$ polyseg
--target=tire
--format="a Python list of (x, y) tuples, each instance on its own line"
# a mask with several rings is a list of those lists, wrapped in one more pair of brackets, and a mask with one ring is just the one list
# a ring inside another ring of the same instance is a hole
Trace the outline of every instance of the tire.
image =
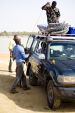
[(31, 67), (30, 66), (29, 73), (29, 81), (30, 85), (35, 86), (37, 86), (38, 79), (37, 78), (33, 72)]
[(60, 105), (61, 103), (61, 99), (57, 96), (57, 92), (54, 86), (52, 81), (50, 79), (47, 85), (47, 98), (48, 104), (51, 109), (57, 109)]

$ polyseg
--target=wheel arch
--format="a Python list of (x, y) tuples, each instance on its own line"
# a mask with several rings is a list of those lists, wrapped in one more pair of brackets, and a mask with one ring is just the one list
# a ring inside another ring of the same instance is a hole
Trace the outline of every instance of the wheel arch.
[(54, 78), (55, 73), (52, 69), (51, 71), (47, 72), (49, 71), (46, 71), (46, 87), (47, 89), (47, 85), (50, 79), (51, 80), (52, 80), (54, 85), (56, 85), (56, 82)]

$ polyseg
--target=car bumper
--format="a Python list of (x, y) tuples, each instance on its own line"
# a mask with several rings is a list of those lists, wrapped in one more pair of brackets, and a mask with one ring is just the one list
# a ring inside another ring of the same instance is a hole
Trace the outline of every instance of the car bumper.
[(61, 87), (57, 88), (57, 89), (60, 96), (60, 98), (63, 98), (61, 99), (65, 98), (69, 100), (70, 99), (75, 99), (75, 88), (70, 87), (68, 88)]

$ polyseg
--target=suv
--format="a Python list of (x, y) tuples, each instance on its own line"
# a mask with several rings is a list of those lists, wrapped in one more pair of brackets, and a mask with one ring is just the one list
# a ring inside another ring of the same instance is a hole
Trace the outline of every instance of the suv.
[(63, 36), (35, 36), (34, 40), (31, 47), (30, 46), (31, 55), (28, 62), (27, 69), (27, 73), (29, 76), (29, 81), (32, 86), (37, 85), (39, 79), (42, 82), (46, 88), (47, 94), (47, 99), (49, 107), (52, 109), (59, 107), (62, 100), (67, 99), (75, 99), (75, 40), (73, 38), (75, 37), (68, 37), (70, 38)]

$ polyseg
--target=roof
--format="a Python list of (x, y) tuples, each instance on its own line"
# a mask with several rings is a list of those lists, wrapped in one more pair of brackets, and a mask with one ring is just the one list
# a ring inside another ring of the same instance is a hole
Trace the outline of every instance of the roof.
[(50, 36), (42, 35), (36, 35), (37, 38), (45, 38), (53, 40), (75, 40), (75, 37), (73, 36), (67, 36), (69, 35), (65, 36), (64, 35), (62, 36), (58, 36), (60, 35), (56, 36), (52, 36), (48, 35)]

